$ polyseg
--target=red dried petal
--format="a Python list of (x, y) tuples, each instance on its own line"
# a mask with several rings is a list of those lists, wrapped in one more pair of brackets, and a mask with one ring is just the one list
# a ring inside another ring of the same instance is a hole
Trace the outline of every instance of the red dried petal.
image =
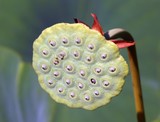
[(94, 21), (92, 27), (92, 29), (96, 30), (102, 34), (103, 36), (104, 33), (100, 24), (96, 15), (92, 13), (91, 16), (93, 17)]
[(129, 47), (135, 45), (135, 41), (130, 42), (125, 40), (109, 40), (115, 43), (119, 48), (124, 48)]

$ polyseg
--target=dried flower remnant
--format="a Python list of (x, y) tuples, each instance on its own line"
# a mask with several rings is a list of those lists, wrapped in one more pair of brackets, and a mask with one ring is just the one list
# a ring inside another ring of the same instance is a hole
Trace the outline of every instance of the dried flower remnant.
[[(67, 23), (59, 23), (52, 26), (44, 30), (40, 36), (34, 41), (33, 46), (33, 65), (34, 69), (38, 76), (39, 83), (44, 90), (49, 93), (54, 100), (60, 103), (62, 103), (75, 108), (83, 108), (88, 110), (92, 110), (98, 107), (105, 105), (110, 102), (111, 98), (119, 94), (121, 90), (124, 83), (124, 79), (128, 72), (128, 66), (126, 62), (123, 57), (119, 53), (119, 44), (111, 40), (106, 40), (104, 33), (101, 27), (95, 14), (92, 14), (94, 21), (92, 28), (89, 27), (78, 19), (75, 19), (76, 23), (71, 24)], [(117, 65), (120, 63), (122, 65)]]

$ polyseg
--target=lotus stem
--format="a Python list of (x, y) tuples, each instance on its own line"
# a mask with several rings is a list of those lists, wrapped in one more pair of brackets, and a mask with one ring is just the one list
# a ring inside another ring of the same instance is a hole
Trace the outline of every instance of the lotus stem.
[(140, 75), (139, 70), (137, 57), (136, 50), (136, 46), (134, 45), (135, 46), (128, 47), (128, 54), (130, 66), (131, 73), (132, 79), (133, 88), (134, 94), (135, 104), (137, 116), (138, 122), (145, 122), (145, 117), (144, 108), (143, 101), (142, 92), (140, 80)]
[[(138, 122), (143, 122), (147, 121), (145, 119), (145, 115), (143, 102), (142, 91), (140, 77), (139, 69), (138, 65), (138, 61), (137, 56), (135, 43), (134, 45), (127, 47), (128, 51), (128, 55), (129, 59), (130, 68), (132, 79), (133, 91), (134, 93), (135, 105), (137, 117)], [(109, 37), (109, 39), (120, 39), (120, 38), (124, 40), (128, 43), (129, 42), (133, 43), (134, 41), (134, 40), (130, 33), (124, 30), (125, 29), (118, 28), (117, 29), (113, 29), (107, 32), (106, 35), (110, 36)]]

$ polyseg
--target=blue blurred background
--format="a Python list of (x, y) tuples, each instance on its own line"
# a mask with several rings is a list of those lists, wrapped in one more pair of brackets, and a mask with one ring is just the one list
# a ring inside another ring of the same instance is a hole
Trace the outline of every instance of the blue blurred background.
[[(98, 1), (94, 0), (90, 1), (84, 0), (32, 0), (0, 0), (0, 122), (76, 122), (84, 122), (88, 121), (93, 122), (128, 122), (126, 121), (135, 122), (136, 120), (136, 115), (130, 73), (126, 79), (126, 82), (120, 95), (112, 99), (111, 103), (94, 111), (88, 111), (80, 109), (72, 109), (60, 104), (54, 102), (40, 87), (38, 83), (37, 78), (31, 66), (32, 58), (32, 43), (40, 34), (43, 29), (54, 24), (62, 22), (73, 23), (73, 18), (78, 18), (91, 26), (93, 21), (89, 13), (95, 13), (98, 17), (104, 31), (106, 31), (110, 29), (119, 27), (127, 30), (132, 34), (136, 41), (137, 50), (140, 69), (145, 110), (147, 122), (160, 122), (160, 38), (159, 40), (160, 32), (160, 17), (158, 13), (160, 12), (160, 0), (154, 0), (104, 0)], [(126, 48), (120, 51), (125, 58), (127, 60), (128, 60)]]

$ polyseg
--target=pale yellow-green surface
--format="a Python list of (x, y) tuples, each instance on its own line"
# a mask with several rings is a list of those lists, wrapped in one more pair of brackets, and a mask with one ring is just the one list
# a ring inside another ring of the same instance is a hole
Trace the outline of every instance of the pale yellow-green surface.
[(49, 93), (52, 98), (56, 101), (67, 105), (71, 107), (82, 108), (92, 110), (108, 103), (110, 99), (120, 93), (121, 90), (124, 83), (124, 78), (128, 72), (128, 66), (123, 58), (119, 53), (119, 49), (115, 44), (110, 41), (105, 40), (105, 38), (97, 31), (93, 30), (82, 24), (76, 24), (60, 23), (52, 26), (44, 30), (40, 36), (36, 39), (33, 45), (33, 66), (35, 70), (38, 75), (39, 82), (41, 86), (45, 91)]

